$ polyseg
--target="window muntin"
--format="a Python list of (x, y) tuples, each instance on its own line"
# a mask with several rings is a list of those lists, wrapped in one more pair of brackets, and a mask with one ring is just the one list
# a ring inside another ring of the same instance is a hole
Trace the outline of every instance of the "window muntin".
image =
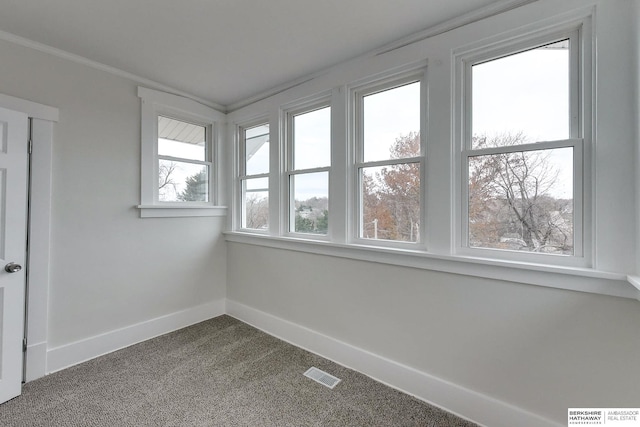
[(581, 130), (575, 118), (581, 110), (578, 100), (578, 57), (572, 50), (577, 44), (577, 33), (497, 56), (490, 54), (465, 63), (467, 85), (465, 95), (469, 118), (462, 157), (463, 185), (463, 246), (476, 250), (500, 250), (518, 253), (575, 256), (581, 255), (582, 177), (576, 173), (583, 171)]
[(423, 165), (421, 129), (422, 101), (420, 79), (407, 79), (367, 90), (356, 92), (356, 110), (357, 160), (356, 165), (358, 181), (357, 238), (380, 241), (416, 243), (422, 241), (420, 226), (423, 215), (422, 184)]
[(288, 166), (286, 173), (289, 199), (288, 231), (292, 233), (301, 233), (319, 236), (327, 235), (329, 231), (329, 180), (331, 161), (331, 107), (325, 104), (316, 105), (287, 113), (287, 136)]
[(270, 164), (269, 160), (270, 152), (269, 146), (270, 136), (268, 122), (257, 125), (240, 129), (240, 157), (242, 161), (240, 167), (241, 212), (240, 225), (243, 229), (267, 231), (269, 223), (269, 178)]
[(161, 115), (158, 115), (157, 126), (157, 150), (158, 154), (157, 167), (157, 201), (162, 202), (210, 202), (210, 197), (211, 165), (212, 167), (210, 144), (209, 145), (211, 128), (204, 125), (195, 124)]

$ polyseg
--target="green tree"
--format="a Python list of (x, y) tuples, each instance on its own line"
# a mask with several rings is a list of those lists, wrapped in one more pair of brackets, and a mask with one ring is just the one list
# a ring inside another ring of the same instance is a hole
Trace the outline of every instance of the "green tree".
[(295, 219), (294, 230), (297, 232), (319, 234), (326, 234), (328, 230), (328, 198), (324, 197), (313, 197), (303, 201), (296, 200), (295, 205)]
[(295, 231), (303, 233), (313, 233), (315, 230), (314, 224), (312, 219), (303, 216), (298, 212), (296, 212), (295, 221)]
[(185, 180), (186, 187), (178, 196), (179, 201), (208, 201), (208, 177), (206, 172), (204, 169), (199, 172), (190, 176)]
[(322, 234), (326, 234), (328, 230), (328, 210), (324, 209), (321, 215), (317, 218), (316, 223), (316, 230), (317, 232)]

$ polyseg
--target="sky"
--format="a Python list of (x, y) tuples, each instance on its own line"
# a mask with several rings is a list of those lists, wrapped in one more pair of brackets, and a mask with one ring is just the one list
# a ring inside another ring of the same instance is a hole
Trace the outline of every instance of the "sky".
[[(565, 48), (540, 48), (472, 66), (472, 132), (475, 137), (485, 135), (489, 138), (497, 135), (522, 132), (527, 136), (529, 142), (561, 140), (570, 138), (569, 123), (569, 50)], [(571, 198), (573, 193), (573, 150), (569, 149), (549, 150), (549, 160), (559, 172), (557, 183), (550, 191), (556, 197)]]

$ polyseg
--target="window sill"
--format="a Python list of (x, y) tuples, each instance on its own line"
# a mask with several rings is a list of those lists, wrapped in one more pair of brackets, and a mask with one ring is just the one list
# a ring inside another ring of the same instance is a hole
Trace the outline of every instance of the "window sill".
[[(627, 276), (627, 281), (637, 289), (640, 296), (640, 277), (640, 276), (630, 275), (631, 276)], [(638, 298), (640, 301), (640, 297)]]
[(138, 205), (137, 207), (140, 211), (140, 217), (145, 218), (183, 217), (222, 217), (227, 215), (227, 207), (223, 206), (196, 206), (166, 205)]
[(563, 267), (529, 263), (506, 261), (465, 256), (439, 255), (417, 250), (398, 249), (365, 245), (343, 244), (287, 237), (267, 236), (235, 231), (225, 233), (226, 240), (231, 242), (304, 252), (322, 255), (408, 267), (478, 277), (553, 288), (635, 299), (640, 299), (640, 277), (638, 289), (626, 274), (601, 271), (587, 268)]

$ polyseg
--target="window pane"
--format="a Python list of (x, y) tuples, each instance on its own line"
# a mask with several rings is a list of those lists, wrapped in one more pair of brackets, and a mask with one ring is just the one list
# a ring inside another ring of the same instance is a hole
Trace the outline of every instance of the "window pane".
[(317, 173), (299, 174), (291, 176), (291, 181), (292, 193), (294, 196), (294, 220), (290, 227), (292, 231), (304, 233), (326, 234), (328, 229), (328, 172), (319, 172)]
[(189, 123), (165, 117), (158, 116), (158, 154), (162, 156), (167, 156), (176, 157), (193, 160), (208, 161), (206, 157), (206, 127)]
[(168, 202), (180, 201), (185, 202), (190, 201), (209, 202), (209, 166), (161, 159), (159, 161), (159, 201)]
[(262, 229), (266, 230), (268, 227), (269, 214), (268, 197), (268, 178), (260, 178), (256, 179), (248, 179), (243, 181), (243, 208), (242, 227), (250, 229)]
[(560, 140), (570, 138), (569, 85), (569, 39), (523, 52), (472, 66), (472, 149), (540, 141)]
[(260, 174), (269, 172), (269, 125), (267, 124), (245, 129), (245, 162), (246, 167), (245, 174), (248, 175)]
[(573, 147), (565, 148), (469, 157), (469, 246), (474, 247), (569, 255), (573, 255)]
[(361, 203), (362, 207), (361, 228), (361, 238), (413, 242), (419, 241), (420, 223), (420, 163), (407, 163), (395, 165), (365, 168), (361, 169)]
[(420, 81), (366, 96), (363, 99), (363, 149), (365, 162), (384, 160), (403, 157), (414, 157), (420, 155), (420, 145), (409, 147), (412, 149), (402, 152), (398, 152), (393, 148), (398, 145), (398, 141), (402, 139), (413, 139), (420, 131)]
[(294, 169), (304, 169), (330, 166), (331, 161), (330, 157), (331, 149), (331, 136), (330, 107), (326, 107), (321, 109), (297, 115), (293, 119), (293, 139)]

